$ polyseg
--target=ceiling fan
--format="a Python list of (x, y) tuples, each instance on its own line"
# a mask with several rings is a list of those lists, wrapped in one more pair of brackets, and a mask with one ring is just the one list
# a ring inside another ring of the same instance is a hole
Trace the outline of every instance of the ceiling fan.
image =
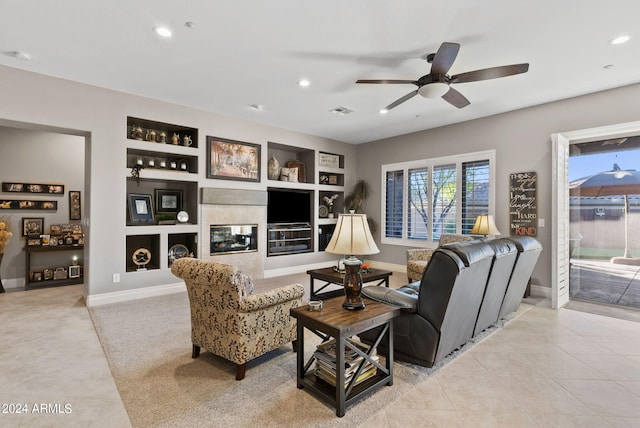
[(389, 111), (418, 94), (426, 98), (434, 98), (441, 97), (450, 104), (458, 108), (463, 108), (470, 104), (469, 100), (450, 85), (455, 84), (486, 80), (519, 74), (527, 72), (529, 67), (528, 63), (517, 64), (494, 67), (472, 71), (450, 76), (447, 73), (453, 64), (458, 54), (460, 47), (459, 43), (443, 42), (435, 54), (429, 54), (426, 59), (432, 64), (430, 72), (416, 80), (371, 80), (365, 79), (357, 80), (356, 83), (365, 84), (410, 84), (417, 85), (417, 89), (407, 94), (388, 105), (381, 111)]

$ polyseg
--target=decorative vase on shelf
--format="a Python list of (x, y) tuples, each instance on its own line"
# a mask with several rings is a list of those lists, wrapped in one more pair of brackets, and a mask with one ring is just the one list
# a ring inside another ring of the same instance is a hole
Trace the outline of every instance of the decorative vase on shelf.
[(268, 178), (271, 180), (278, 180), (280, 177), (280, 169), (279, 162), (273, 153), (272, 156), (269, 160), (268, 163)]

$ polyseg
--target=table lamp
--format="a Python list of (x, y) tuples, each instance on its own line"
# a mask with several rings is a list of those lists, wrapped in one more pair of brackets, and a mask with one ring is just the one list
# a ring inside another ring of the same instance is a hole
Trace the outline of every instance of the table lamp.
[(471, 234), (484, 235), (485, 239), (489, 235), (501, 235), (497, 228), (494, 221), (493, 216), (488, 214), (483, 214), (477, 216), (475, 223), (472, 229)]
[(340, 214), (333, 234), (329, 243), (325, 251), (332, 254), (345, 255), (350, 255), (344, 262), (345, 266), (344, 287), (346, 298), (342, 305), (345, 308), (351, 310), (363, 309), (365, 305), (361, 298), (362, 282), (362, 277), (360, 271), (360, 265), (363, 263), (354, 256), (359, 255), (366, 255), (379, 253), (379, 250), (374, 241), (369, 228), (366, 215), (350, 213), (351, 214)]

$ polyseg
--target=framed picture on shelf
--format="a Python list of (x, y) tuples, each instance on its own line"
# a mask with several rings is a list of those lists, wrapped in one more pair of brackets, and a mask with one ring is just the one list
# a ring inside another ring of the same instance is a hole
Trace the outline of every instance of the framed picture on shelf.
[(207, 136), (207, 178), (260, 182), (260, 169), (261, 147), (259, 144), (255, 144)]
[(131, 222), (136, 223), (145, 223), (154, 222), (154, 217), (152, 199), (151, 195), (139, 194), (129, 194), (129, 210)]
[(79, 278), (80, 276), (80, 266), (78, 265), (73, 265), (68, 267), (68, 277), (71, 278)]
[(35, 218), (31, 217), (22, 217), (22, 236), (39, 235), (43, 234), (44, 230), (44, 218), (42, 217)]
[(81, 220), (81, 191), (69, 191), (69, 216), (70, 220)]
[(176, 213), (182, 209), (183, 194), (182, 190), (159, 189), (155, 189), (156, 214), (163, 213)]

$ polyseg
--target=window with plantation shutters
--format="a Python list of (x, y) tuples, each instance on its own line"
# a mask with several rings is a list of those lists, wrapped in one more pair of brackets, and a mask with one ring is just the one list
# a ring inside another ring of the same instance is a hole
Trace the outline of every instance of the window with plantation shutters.
[(404, 176), (403, 171), (391, 171), (386, 173), (386, 187), (385, 220), (385, 236), (393, 238), (402, 238), (403, 224), (402, 217), (404, 191), (403, 193)]
[(382, 215), (385, 220), (382, 242), (391, 244), (432, 247), (436, 246), (441, 235), (446, 233), (469, 234), (479, 214), (493, 213), (494, 195), (492, 184), (494, 179), (495, 151), (486, 151), (439, 158), (419, 160), (382, 166), (384, 180), (383, 187), (385, 202)]
[(415, 169), (410, 169), (408, 178), (409, 184), (408, 194), (407, 227), (407, 234), (410, 239), (428, 239), (428, 227), (427, 229), (429, 214), (429, 193), (428, 188), (429, 176), (429, 172), (428, 168), (417, 168)]
[(490, 164), (488, 160), (480, 160), (482, 161), (466, 162), (462, 164), (462, 230), (463, 234), (470, 234), (478, 215), (489, 213)]

